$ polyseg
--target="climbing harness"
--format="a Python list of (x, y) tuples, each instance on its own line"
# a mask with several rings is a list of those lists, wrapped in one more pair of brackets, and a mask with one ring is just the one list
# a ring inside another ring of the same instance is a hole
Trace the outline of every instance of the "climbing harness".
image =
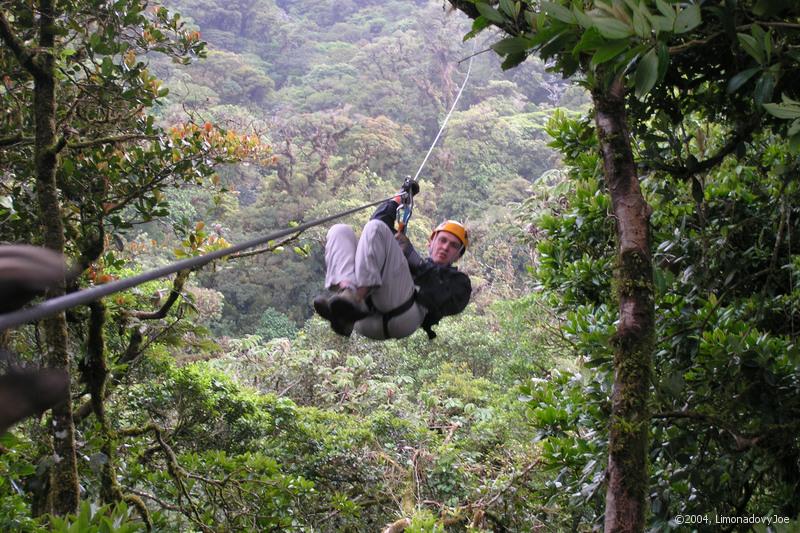
[(272, 240), (298, 233), (310, 228), (380, 204), (395, 197), (387, 198), (302, 224), (260, 237), (220, 250), (199, 256), (186, 259), (128, 278), (118, 280), (47, 300), (35, 306), (10, 313), (0, 315), (0, 331), (51, 316), (57, 313), (76, 306), (90, 303), (112, 294), (128, 289), (146, 282), (164, 277), (182, 270), (195, 269), (213, 261), (250, 248), (267, 243)]
[(369, 310), (375, 314), (380, 315), (382, 319), (384, 338), (388, 339), (390, 338), (389, 327), (389, 322), (395, 317), (401, 315), (411, 308), (416, 301), (417, 292), (416, 288), (412, 293), (411, 297), (399, 306), (385, 313), (376, 308), (370, 295), (368, 295), (365, 302)]

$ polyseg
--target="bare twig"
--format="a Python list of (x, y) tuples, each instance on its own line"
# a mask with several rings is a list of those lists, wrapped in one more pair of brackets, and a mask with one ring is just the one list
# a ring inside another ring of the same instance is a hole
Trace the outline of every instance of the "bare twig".
[(244, 258), (264, 253), (272, 252), (279, 248), (297, 240), (304, 232), (306, 230), (302, 230), (297, 233), (273, 245), (258, 249), (229, 255), (228, 260)]
[(475, 505), (477, 507), (481, 507), (487, 509), (496, 503), (499, 498), (503, 496), (506, 492), (512, 488), (517, 481), (525, 477), (533, 468), (541, 463), (541, 459), (538, 459), (531, 463), (518, 473), (512, 477), (510, 481), (506, 485), (506, 486), (485, 503), (482, 503), (480, 499)]
[(155, 320), (165, 318), (172, 307), (178, 299), (191, 271), (187, 270), (182, 270), (177, 273), (168, 297), (164, 303), (158, 310), (150, 312), (142, 311), (130, 311), (127, 315), (143, 320)]
[(74, 150), (94, 147), (106, 144), (114, 144), (132, 141), (151, 140), (157, 140), (161, 137), (156, 135), (132, 134), (123, 134), (125, 135), (108, 136), (79, 142), (67, 143), (67, 148)]

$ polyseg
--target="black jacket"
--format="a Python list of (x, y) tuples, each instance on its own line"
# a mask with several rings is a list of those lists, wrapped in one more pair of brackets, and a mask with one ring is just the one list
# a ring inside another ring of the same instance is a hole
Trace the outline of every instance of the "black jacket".
[[(422, 325), (431, 340), (436, 336), (432, 329), (443, 317), (457, 314), (463, 311), (469, 302), (471, 294), (471, 283), (468, 276), (453, 266), (445, 266), (436, 264), (429, 258), (423, 260), (408, 240), (400, 243), (406, 257), (414, 282), (418, 287), (416, 301), (428, 310)], [(387, 224), (392, 231), (396, 231), (394, 227), (398, 205), (392, 199), (380, 205), (371, 218), (381, 220)]]

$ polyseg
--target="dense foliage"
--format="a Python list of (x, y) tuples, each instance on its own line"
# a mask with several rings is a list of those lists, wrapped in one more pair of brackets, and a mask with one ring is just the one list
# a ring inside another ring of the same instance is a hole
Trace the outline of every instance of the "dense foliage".
[[(675, 517), (682, 514), (703, 515), (710, 509), (727, 516), (797, 516), (800, 461), (796, 428), (798, 412), (797, 261), (791, 250), (797, 230), (798, 186), (786, 173), (794, 158), (782, 141), (770, 135), (754, 140), (745, 157), (725, 161), (717, 171), (704, 175), (700, 194), (688, 183), (653, 176), (643, 181), (653, 212), (658, 320), (650, 451), (650, 524), (656, 529), (676, 527)], [(553, 210), (535, 219), (533, 229), (538, 241), (540, 283), (566, 313), (564, 332), (582, 355), (583, 371), (560, 374), (557, 379), (524, 387), (532, 413), (542, 425), (544, 460), (560, 470), (559, 481), (571, 490), (552, 492), (565, 506), (580, 504), (576, 520), (597, 521), (602, 513), (602, 494), (597, 490), (603, 478), (611, 368), (610, 340), (614, 334), (613, 289), (606, 274), (613, 266), (613, 236), (607, 213), (608, 197), (596, 168), (599, 155), (585, 152), (595, 134), (589, 122), (559, 118), (550, 130), (568, 165), (567, 190), (546, 199)]]

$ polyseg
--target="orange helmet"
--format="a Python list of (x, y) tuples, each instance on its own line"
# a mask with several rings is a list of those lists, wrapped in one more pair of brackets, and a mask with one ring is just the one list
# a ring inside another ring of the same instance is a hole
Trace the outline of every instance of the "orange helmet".
[(439, 231), (446, 231), (454, 235), (461, 241), (462, 245), (460, 256), (463, 256), (469, 243), (468, 232), (464, 225), (458, 221), (450, 220), (446, 220), (438, 225), (432, 232), (430, 236), (431, 241)]

